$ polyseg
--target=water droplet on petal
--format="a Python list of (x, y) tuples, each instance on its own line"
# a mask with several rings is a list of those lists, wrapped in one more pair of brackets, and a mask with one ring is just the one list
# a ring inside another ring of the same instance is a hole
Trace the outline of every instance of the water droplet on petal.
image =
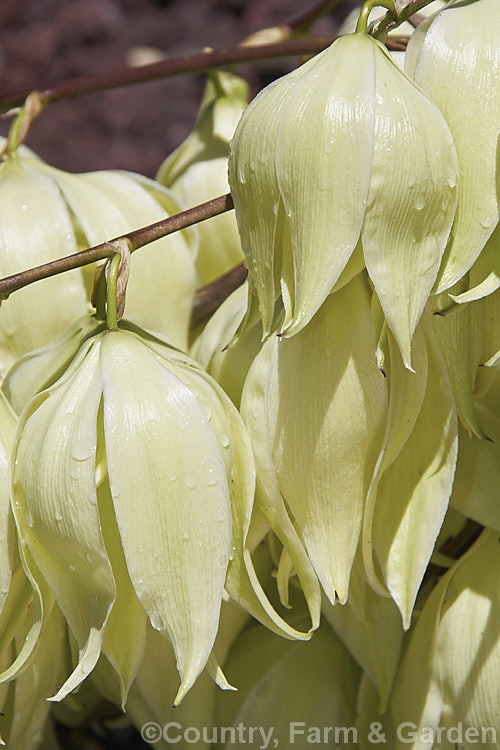
[(425, 207), (426, 203), (425, 199), (422, 197), (421, 197), (417, 199), (415, 203), (415, 207), (417, 210), (421, 210)]
[(228, 447), (230, 442), (229, 437), (225, 434), (221, 434), (220, 437), (220, 442), (222, 446), (226, 448)]

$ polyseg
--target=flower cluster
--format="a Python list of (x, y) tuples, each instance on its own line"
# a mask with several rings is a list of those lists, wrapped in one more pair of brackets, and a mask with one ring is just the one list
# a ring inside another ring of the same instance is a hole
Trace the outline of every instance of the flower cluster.
[[(270, 726), (275, 740), (286, 748), (291, 726), (350, 727), (359, 750), (371, 747), (368, 728), (377, 721), (389, 746), (423, 748), (422, 732), (454, 727), (500, 729), (498, 690), (500, 419), (500, 265), (499, 256), (500, 0), (444, 4), (417, 26), (402, 27), (409, 38), (402, 71), (381, 42), (367, 31), (367, 3), (354, 31), (263, 90), (246, 109), (247, 85), (233, 74), (211, 74), (193, 134), (161, 165), (157, 182), (119, 171), (73, 175), (51, 168), (26, 148), (9, 148), (0, 164), (0, 272), (7, 274), (115, 238), (226, 190), (226, 168), (238, 220), (227, 215), (196, 229), (183, 230), (129, 259), (123, 248), (99, 273), (91, 296), (94, 268), (55, 277), (15, 294), (0, 311), (0, 735), (15, 750), (41, 748), (49, 714), (70, 725), (86, 719), (103, 699), (116, 705), (138, 728), (152, 721), (193, 727), (201, 747), (222, 747), (217, 727)], [(240, 261), (243, 251), (249, 280), (230, 295), (207, 321), (193, 328), (189, 321), (197, 283), (208, 283)], [(414, 726), (414, 741), (403, 738), (398, 726)], [(160, 737), (157, 747), (192, 744)]]

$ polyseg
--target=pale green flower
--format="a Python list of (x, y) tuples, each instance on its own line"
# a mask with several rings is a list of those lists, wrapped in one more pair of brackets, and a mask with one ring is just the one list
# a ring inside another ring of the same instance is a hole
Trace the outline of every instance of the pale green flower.
[[(228, 192), (227, 167), (230, 141), (241, 115), (248, 103), (248, 85), (243, 79), (233, 74), (221, 71), (213, 71), (209, 77), (194, 129), (177, 149), (165, 159), (157, 174), (157, 180), (172, 190), (186, 208), (196, 205)], [(196, 263), (200, 285), (208, 283), (242, 261), (243, 257), (236, 221), (233, 212), (228, 212), (198, 225), (199, 249)]]
[[(171, 641), (182, 682), (175, 700), (179, 703), (207, 664), (219, 684), (227, 685), (211, 653), (218, 627), (223, 590), (269, 627), (292, 638), (309, 638), (283, 622), (268, 601), (257, 580), (247, 544), (254, 491), (253, 461), (248, 439), (236, 409), (218, 385), (189, 358), (153, 336), (125, 330), (105, 331), (100, 323), (92, 333), (82, 324), (61, 343), (59, 360), (51, 349), (33, 354), (20, 364), (21, 376), (16, 402), (19, 409), (31, 394), (34, 372), (45, 389), (30, 399), (22, 411), (15, 447), (14, 474), (14, 512), (22, 541), (53, 593), (79, 648), (78, 664), (54, 698), (60, 701), (92, 671), (102, 651), (119, 676), (122, 705), (143, 659), (146, 621)], [(68, 366), (67, 360), (73, 345), (83, 342)]]
[[(42, 173), (32, 166), (38, 163), (35, 159), (20, 158), (0, 162), (0, 275), (3, 277), (75, 252), (78, 248), (69, 211), (56, 185)], [(55, 336), (61, 333), (72, 320), (86, 312), (87, 306), (84, 283), (80, 271), (71, 271), (65, 274), (46, 279), (17, 292), (0, 309), (0, 375), (4, 375), (9, 366), (23, 353), (47, 343)]]
[[(6, 276), (78, 251), (162, 219), (182, 209), (169, 191), (157, 183), (137, 175), (116, 171), (105, 171), (76, 175), (50, 167), (28, 150), (20, 147), (17, 155), (0, 161), (0, 276)], [(140, 325), (158, 330), (180, 348), (186, 348), (192, 303), (196, 285), (195, 262), (197, 240), (191, 228), (152, 243), (147, 251), (134, 254), (131, 261), (133, 273), (127, 292), (127, 315)], [(15, 293), (0, 309), (0, 376), (20, 355), (49, 343), (77, 318), (87, 312), (92, 288), (95, 265), (42, 280)]]
[(241, 408), (253, 444), (257, 469), (257, 500), (271, 527), (287, 550), (312, 611), (317, 605), (317, 577), (331, 603), (347, 601), (350, 574), (361, 530), (366, 492), (382, 440), (387, 407), (386, 380), (377, 367), (375, 356), (376, 339), (370, 311), (371, 293), (365, 274), (360, 274), (341, 290), (329, 296), (306, 329), (290, 339), (270, 338), (255, 359), (244, 386)]
[[(432, 592), (423, 609), (414, 631), (396, 683), (391, 704), (391, 713), (395, 725), (410, 722), (416, 739), (408, 742), (406, 736), (393, 744), (394, 748), (431, 748), (435, 746), (431, 733), (440, 726), (444, 730), (461, 725), (464, 734), (470, 728), (480, 731), (474, 742), (492, 750), (497, 747), (496, 733), (500, 724), (498, 697), (498, 676), (500, 668), (500, 652), (498, 635), (500, 591), (499, 584), (500, 547), (497, 533), (485, 531), (469, 551), (446, 573)], [(465, 747), (470, 746), (465, 736)]]
[[(74, 232), (78, 241), (79, 249), (100, 243), (165, 218), (182, 210), (176, 198), (161, 185), (138, 174), (109, 170), (75, 175), (53, 168), (37, 160), (32, 167), (47, 176), (61, 193), (74, 218)], [(187, 345), (192, 303), (196, 285), (195, 262), (197, 247), (196, 235), (191, 227), (150, 243), (146, 249), (139, 250), (131, 255), (131, 275), (127, 286), (126, 315), (137, 324), (166, 336), (175, 346), (185, 349)], [(82, 270), (89, 292), (92, 287), (95, 267), (87, 266)]]
[[(264, 741), (263, 732), (271, 738), (268, 747), (292, 747), (307, 747), (315, 744), (327, 747), (351, 747), (353, 732), (348, 735), (325, 734), (325, 727), (354, 727), (356, 696), (360, 673), (359, 667), (325, 621), (309, 643), (295, 643), (279, 638), (255, 623), (244, 630), (235, 641), (225, 664), (225, 669), (232, 682), (238, 686), (238, 692), (216, 695), (217, 708), (215, 729), (220, 729), (214, 747), (219, 749), (235, 747), (231, 735), (231, 727), (237, 733), (237, 727), (257, 727), (252, 737), (247, 732), (244, 737), (245, 745), (252, 748), (262, 748)], [(295, 617), (301, 617), (299, 608)], [(220, 733), (221, 728), (226, 728), (224, 734)]]
[(395, 65), (382, 45), (367, 35), (358, 33), (339, 38), (332, 46), (296, 70), (262, 90), (243, 115), (232, 142), (229, 166), (229, 177), (250, 278), (256, 291), (266, 336), (273, 327), (275, 301), (281, 294), (286, 314), (280, 330), (289, 337), (306, 326), (330, 292), (356, 274), (365, 264), (406, 365), (411, 368), (411, 340), (437, 275), (456, 209), (457, 160), (451, 133), (441, 112)]
[[(480, 266), (474, 270), (470, 286), (478, 288), (475, 293), (476, 298), (489, 293), (500, 285), (500, 278), (498, 232), (493, 236), (499, 220), (498, 197), (498, 142), (500, 131), (500, 17), (497, 0), (478, 0), (474, 2), (454, 3), (420, 25), (411, 38), (406, 55), (405, 70), (436, 104), (444, 115), (452, 132), (458, 156), (460, 178), (458, 207), (449, 245), (437, 281), (438, 291), (449, 289), (477, 262)], [(482, 263), (480, 254), (487, 254)]]

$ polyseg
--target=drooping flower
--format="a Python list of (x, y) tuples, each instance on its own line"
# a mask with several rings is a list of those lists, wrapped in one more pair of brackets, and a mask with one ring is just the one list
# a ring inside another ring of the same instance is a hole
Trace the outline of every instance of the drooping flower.
[(460, 179), (457, 212), (450, 239), (437, 282), (439, 291), (448, 290), (471, 269), (469, 286), (477, 289), (462, 300), (473, 299), (490, 293), (500, 286), (499, 241), (498, 223), (499, 219), (498, 188), (500, 178), (498, 162), (498, 145), (500, 134), (500, 17), (497, 0), (478, 0), (470, 3), (454, 3), (420, 25), (411, 38), (406, 53), (405, 70), (436, 104), (445, 117), (453, 135), (458, 157)]
[(456, 208), (457, 161), (451, 133), (439, 109), (398, 69), (380, 43), (361, 32), (336, 39), (332, 46), (293, 72), (262, 90), (243, 115), (231, 145), (229, 177), (251, 283), (257, 294), (265, 336), (273, 327), (275, 300), (281, 295), (286, 313), (280, 329), (285, 337), (299, 332), (310, 321), (332, 289), (338, 288), (366, 265), (390, 329), (394, 335), (407, 367), (411, 367), (411, 340), (438, 273)]
[[(292, 638), (309, 638), (307, 633), (298, 633), (277, 615), (257, 582), (246, 543), (254, 496), (254, 470), (250, 445), (237, 411), (218, 385), (189, 358), (153, 336), (126, 329), (106, 331), (102, 322), (88, 336), (77, 332), (63, 341), (58, 357), (42, 351), (28, 357), (21, 369), (36, 372), (44, 388), (23, 407), (14, 450), (14, 513), (21, 538), (42, 577), (49, 585), (79, 647), (78, 664), (54, 697), (59, 700), (77, 687), (93, 669), (102, 651), (119, 676), (123, 705), (143, 657), (146, 619), (171, 642), (182, 681), (175, 702), (180, 702), (207, 664), (220, 684), (226, 684), (211, 655), (224, 591), (269, 627)], [(17, 381), (28, 388), (16, 391), (18, 409), (32, 393), (33, 377)], [(83, 343), (68, 365), (68, 355), (78, 335)]]
[[(497, 693), (500, 653), (498, 634), (500, 611), (500, 595), (498, 571), (500, 563), (500, 548), (498, 534), (487, 529), (465, 555), (457, 561), (438, 583), (425, 604), (412, 636), (398, 676), (391, 704), (391, 712), (395, 726), (405, 724), (405, 729), (412, 727), (413, 737), (399, 733), (395, 748), (430, 748), (434, 746), (433, 734), (441, 727), (443, 741), (447, 730), (454, 729), (448, 741), (467, 746), (470, 739), (491, 750), (497, 746), (496, 733), (500, 724), (500, 717)], [(457, 731), (462, 731), (462, 740), (457, 735)], [(473, 733), (465, 735), (470, 728)]]
[(257, 498), (270, 525), (284, 545), (301, 582), (306, 599), (316, 600), (316, 576), (330, 601), (345, 603), (348, 597), (349, 578), (361, 531), (366, 492), (381, 444), (387, 407), (386, 380), (377, 367), (375, 356), (376, 339), (370, 311), (371, 292), (364, 272), (356, 277), (342, 289), (329, 296), (306, 329), (289, 340), (273, 336), (264, 344), (251, 367), (242, 393), (241, 410), (253, 444), (257, 471)]
[[(180, 206), (170, 192), (154, 181), (127, 172), (105, 171), (76, 175), (50, 167), (28, 150), (21, 147), (17, 153), (0, 161), (0, 276), (7, 276), (113, 238), (181, 211)], [(196, 284), (195, 270), (196, 238), (190, 229), (153, 242), (147, 258), (139, 252), (132, 256), (133, 276), (128, 287), (127, 314), (140, 325), (156, 329), (178, 346), (186, 348), (192, 301)], [(95, 268), (91, 266), (46, 279), (17, 292), (0, 308), (0, 372), (2, 376), (17, 358), (30, 350), (43, 346), (61, 334), (74, 320), (87, 313)]]
[[(215, 70), (209, 77), (194, 129), (180, 146), (164, 160), (157, 174), (157, 180), (171, 190), (187, 208), (211, 199), (216, 196), (228, 192), (227, 169), (230, 141), (241, 115), (248, 103), (248, 85), (243, 79), (233, 74)], [(242, 261), (243, 255), (234, 213), (228, 212), (198, 225), (199, 249), (196, 265), (200, 285), (208, 283)]]

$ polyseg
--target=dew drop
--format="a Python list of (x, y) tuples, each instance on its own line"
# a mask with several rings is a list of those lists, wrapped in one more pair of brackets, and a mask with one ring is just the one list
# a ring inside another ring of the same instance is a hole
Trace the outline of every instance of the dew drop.
[(154, 629), (160, 631), (165, 629), (165, 624), (163, 619), (159, 613), (151, 613), (150, 618), (151, 624)]
[(411, 175), (409, 178), (408, 184), (409, 188), (413, 188), (414, 187), (416, 183), (416, 179), (415, 175)]
[(229, 437), (225, 434), (221, 434), (220, 437), (220, 442), (223, 447), (226, 448), (228, 447), (230, 442)]
[(185, 479), (185, 483), (188, 488), (193, 489), (196, 487), (197, 483), (195, 478), (189, 475)]
[(27, 204), (24, 203), (20, 205), (20, 210), (24, 212), (25, 211), (26, 211), (28, 207)]
[(183, 540), (186, 542), (188, 542), (190, 537), (188, 532), (185, 532), (183, 535)]
[(421, 210), (425, 207), (426, 203), (425, 199), (422, 197), (421, 197), (417, 199), (415, 203), (415, 207), (417, 210)]
[(71, 572), (75, 572), (76, 571), (76, 567), (72, 564), (69, 564), (69, 568)]
[(58, 523), (62, 522), (63, 518), (61, 513), (60, 511), (56, 511), (55, 514), (55, 521)]
[(493, 222), (492, 218), (489, 216), (485, 216), (481, 221), (481, 226), (486, 229), (490, 228)]
[(171, 473), (173, 474), (170, 474), (169, 479), (170, 482), (175, 482), (177, 478), (177, 475), (175, 473)]
[(94, 457), (94, 446), (76, 445), (72, 451), (72, 457), (75, 461), (79, 462), (83, 462), (88, 460)]
[(96, 558), (95, 555), (89, 552), (86, 556), (88, 561), (90, 564), (94, 564), (96, 562)]
[(451, 189), (455, 188), (457, 183), (457, 179), (455, 174), (451, 174), (448, 180), (448, 184), (450, 188)]
[(325, 145), (325, 149), (324, 150), (326, 154), (330, 154), (333, 152), (335, 143), (335, 139), (334, 138), (330, 138)]

